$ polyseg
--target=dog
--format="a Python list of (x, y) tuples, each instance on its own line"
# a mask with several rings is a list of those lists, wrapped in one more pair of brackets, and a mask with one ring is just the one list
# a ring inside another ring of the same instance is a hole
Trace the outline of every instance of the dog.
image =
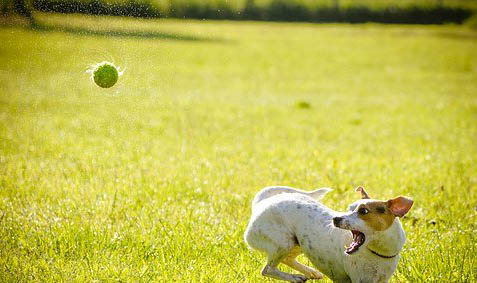
[[(407, 213), (413, 204), (413, 200), (402, 196), (385, 201), (370, 199), (364, 188), (360, 186), (356, 190), (360, 192), (362, 198), (349, 206), (348, 212), (342, 213), (330, 209), (318, 201), (332, 189), (324, 188), (309, 192), (287, 187), (268, 187), (261, 190), (255, 197), (252, 203), (252, 216), (244, 234), (244, 238), (249, 247), (264, 252), (267, 256), (267, 262), (261, 272), (262, 276), (293, 282), (304, 282), (310, 279), (322, 279), (324, 274), (335, 282), (365, 283), (370, 282), (388, 282), (396, 268), (400, 257), (400, 253), (405, 241), (405, 234), (399, 219)], [(318, 270), (300, 263), (295, 258), (303, 252)], [(281, 262), (302, 274), (291, 274), (281, 271), (277, 267)]]

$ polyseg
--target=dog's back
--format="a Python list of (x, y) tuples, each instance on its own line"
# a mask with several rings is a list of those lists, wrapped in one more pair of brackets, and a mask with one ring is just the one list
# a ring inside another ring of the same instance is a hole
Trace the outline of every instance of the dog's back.
[(333, 189), (327, 188), (323, 188), (317, 189), (313, 191), (305, 191), (289, 187), (283, 186), (273, 186), (264, 188), (259, 192), (258, 192), (252, 202), (252, 211), (256, 207), (258, 203), (265, 199), (272, 197), (272, 196), (284, 193), (295, 193), (299, 194), (306, 195), (315, 199), (315, 200), (319, 200), (323, 198), (328, 192)]

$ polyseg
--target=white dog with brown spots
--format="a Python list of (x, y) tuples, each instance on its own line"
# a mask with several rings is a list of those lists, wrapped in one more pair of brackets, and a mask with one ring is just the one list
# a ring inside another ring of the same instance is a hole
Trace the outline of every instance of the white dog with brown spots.
[[(362, 198), (350, 205), (348, 213), (341, 213), (333, 210), (318, 202), (330, 189), (326, 188), (308, 192), (288, 187), (268, 187), (261, 190), (255, 197), (252, 204), (252, 215), (244, 237), (249, 246), (267, 254), (267, 262), (262, 271), (262, 275), (291, 282), (304, 282), (309, 279), (322, 279), (324, 274), (335, 282), (387, 282), (395, 271), (405, 239), (405, 234), (398, 218), (404, 216), (412, 206), (413, 200), (402, 196), (386, 201), (370, 199), (362, 186), (355, 189), (361, 192)], [(299, 263), (295, 258), (303, 252), (318, 270)], [(291, 274), (280, 271), (277, 267), (281, 262), (304, 275)]]

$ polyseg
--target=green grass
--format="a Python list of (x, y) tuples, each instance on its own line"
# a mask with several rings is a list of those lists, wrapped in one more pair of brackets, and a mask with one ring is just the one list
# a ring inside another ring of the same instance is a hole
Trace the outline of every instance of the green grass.
[[(62, 16), (37, 15), (42, 27), (35, 30), (14, 26), (0, 26), (0, 222), (0, 281), (74, 282), (109, 281), (140, 282), (272, 282), (259, 276), (264, 256), (248, 250), (242, 238), (250, 213), (250, 202), (256, 192), (266, 185), (282, 184), (308, 189), (324, 186), (335, 188), (323, 202), (340, 211), (359, 196), (352, 189), (363, 184), (373, 198), (385, 199), (403, 194), (414, 198), (415, 205), (403, 222), (408, 238), (393, 282), (475, 282), (477, 278), (476, 240), (477, 200), (477, 33), (458, 26), (329, 25), (205, 21), (142, 20), (69, 16), (67, 27)], [(96, 88), (85, 72), (92, 64), (109, 59), (127, 70), (112, 90)]]

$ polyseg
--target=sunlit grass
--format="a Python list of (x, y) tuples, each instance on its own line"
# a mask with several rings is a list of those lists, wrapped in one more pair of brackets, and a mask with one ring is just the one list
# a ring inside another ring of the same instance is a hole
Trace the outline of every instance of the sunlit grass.
[[(278, 183), (308, 189), (326, 185), (335, 189), (323, 202), (341, 211), (358, 196), (351, 189), (363, 184), (374, 198), (387, 198), (402, 194), (415, 198), (415, 205), (403, 222), (409, 237), (393, 282), (471, 282), (476, 280), (477, 126), (477, 34), (454, 26), (324, 25), (202, 21), (139, 20), (69, 16), (66, 30), (58, 19), (39, 15), (40, 24), (58, 27), (33, 30), (11, 27), (0, 28), (0, 281), (72, 281), (251, 282), (267, 281), (258, 274), (265, 257), (247, 249), (241, 238), (250, 214), (250, 200), (261, 187)], [(92, 65), (105, 59), (127, 69), (114, 88), (107, 90), (96, 87), (85, 71)], [(137, 35), (94, 33), (94, 28), (139, 31)], [(141, 31), (154, 32), (171, 36), (141, 36)]]

